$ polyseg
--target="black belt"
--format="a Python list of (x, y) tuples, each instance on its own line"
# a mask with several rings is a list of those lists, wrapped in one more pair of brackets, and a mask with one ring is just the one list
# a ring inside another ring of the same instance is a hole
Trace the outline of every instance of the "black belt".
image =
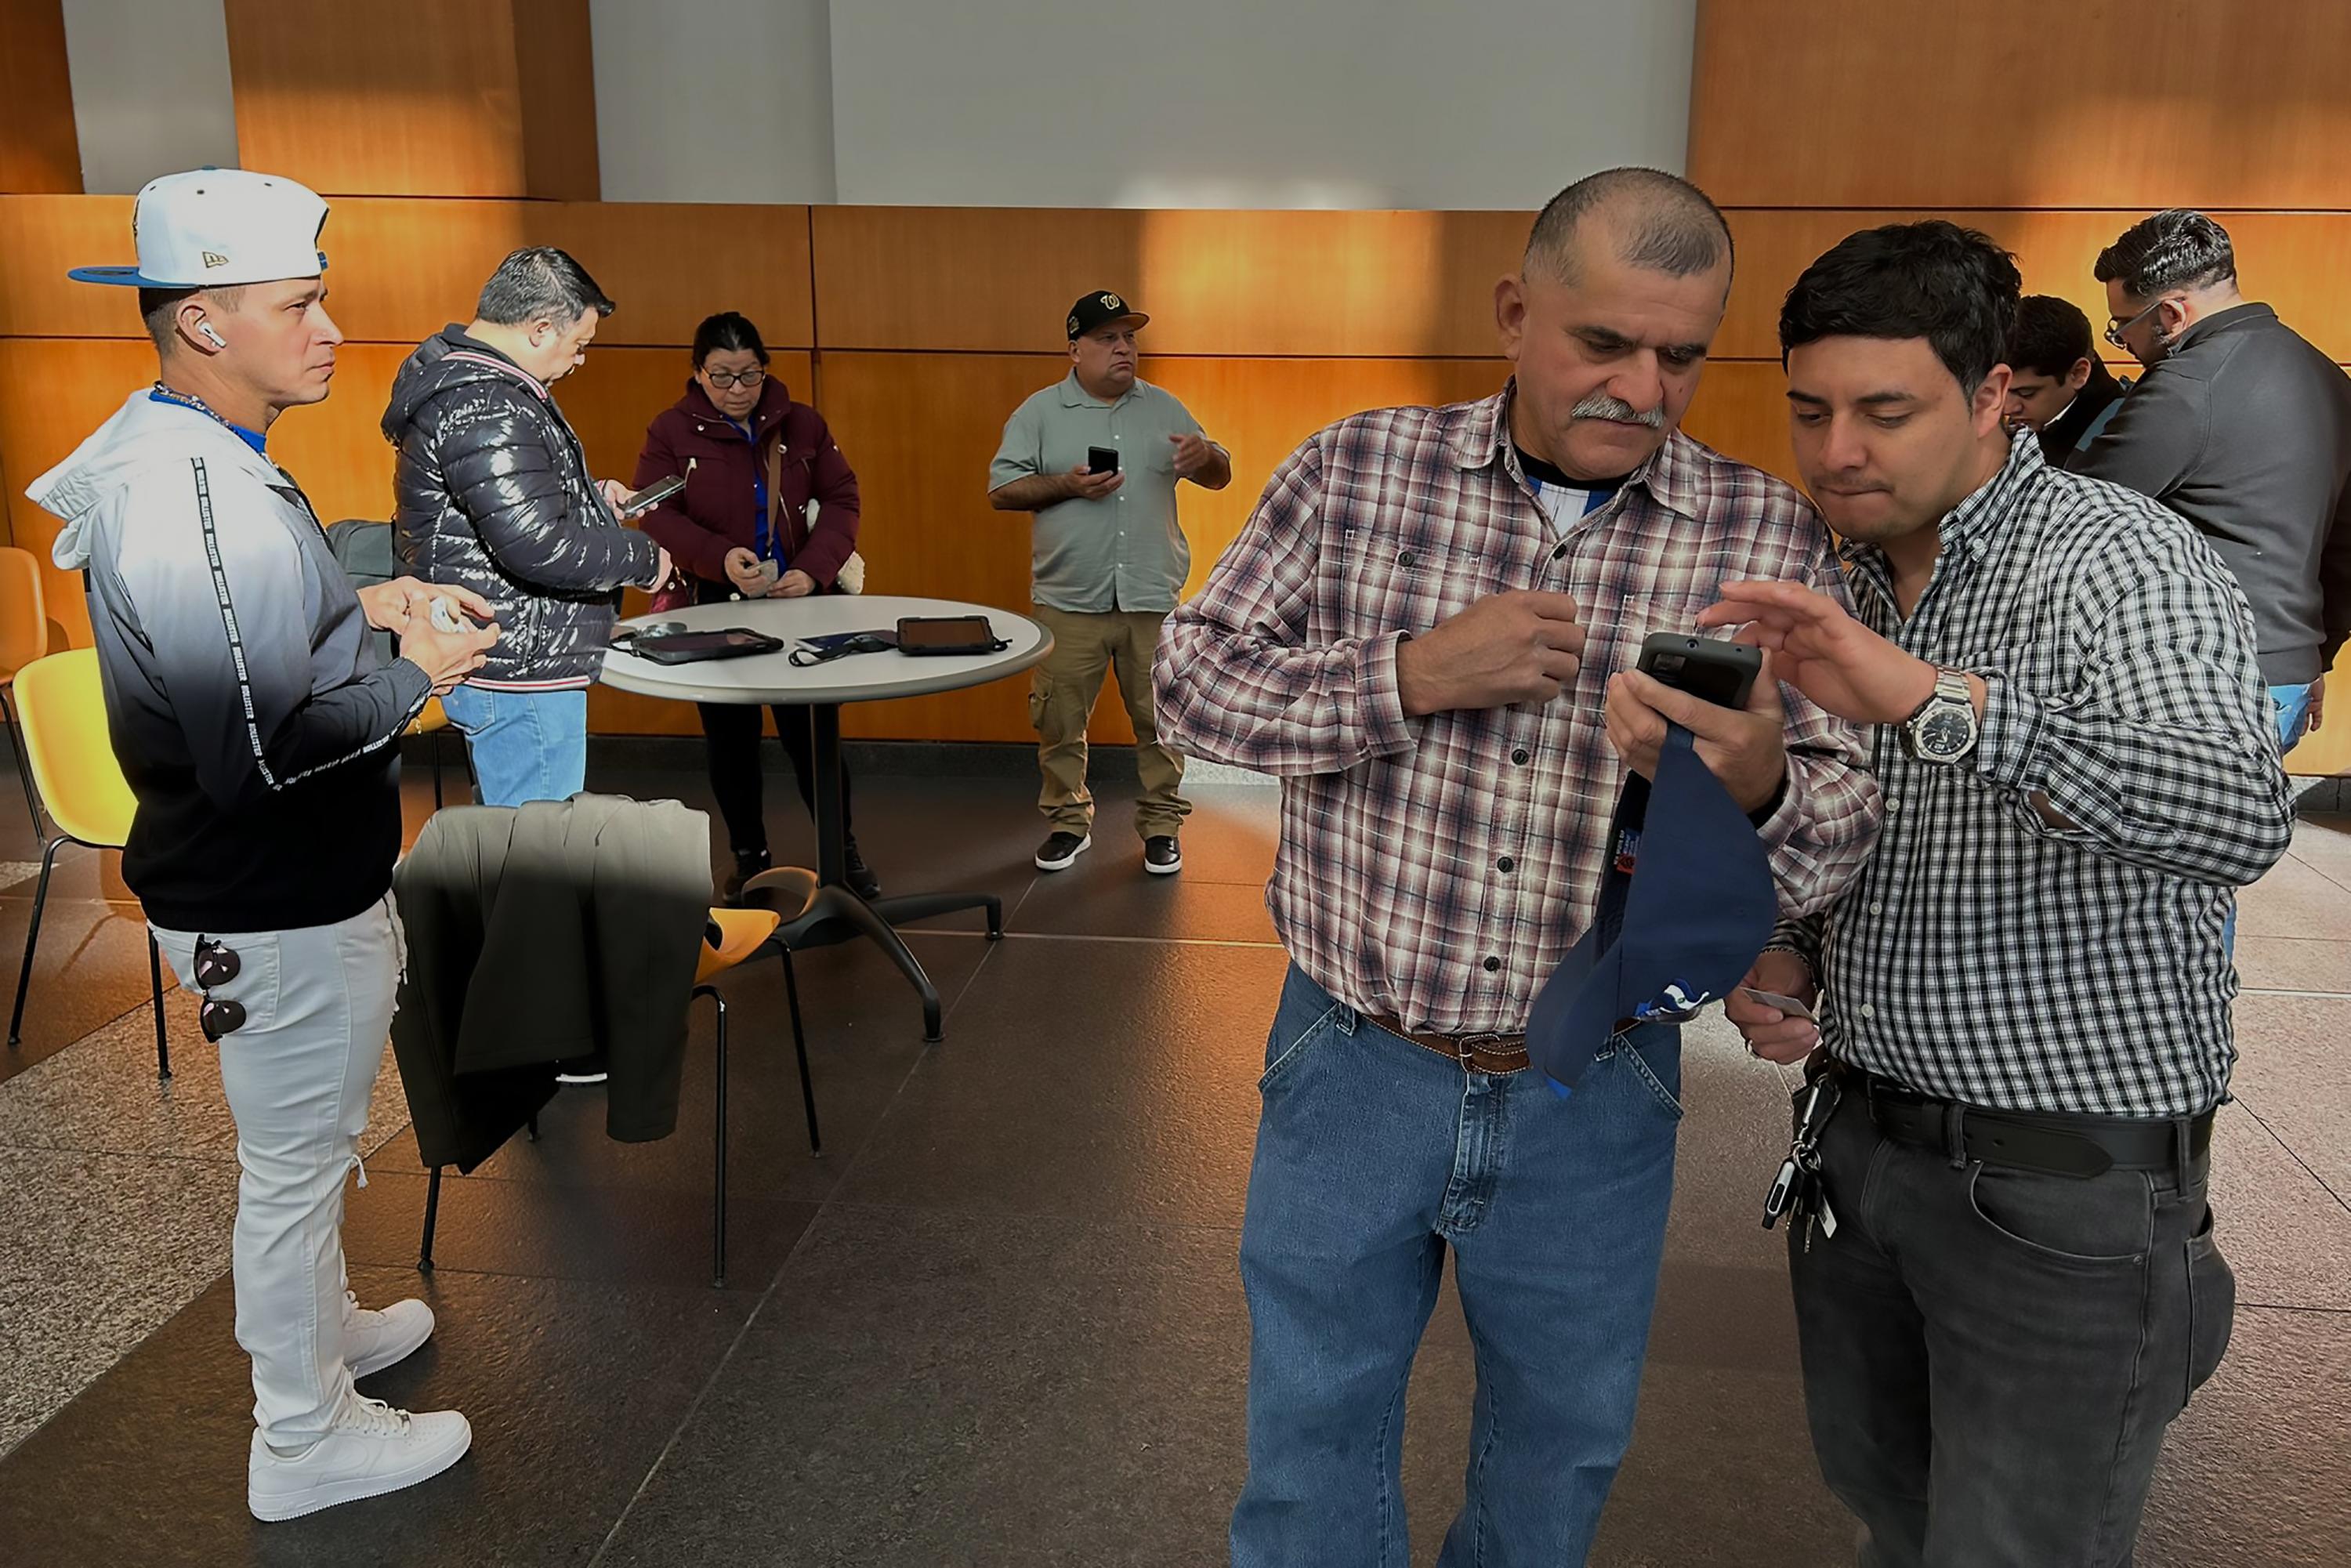
[(2210, 1149), (2214, 1117), (2210, 1110), (2194, 1117), (2142, 1119), (2053, 1113), (2024, 1113), (1989, 1109), (1927, 1096), (1876, 1073), (1839, 1064), (1850, 1088), (1859, 1079), (1877, 1129), (1895, 1141), (1945, 1150), (1958, 1159), (2087, 1178), (2113, 1170), (2179, 1170), (2184, 1178)]

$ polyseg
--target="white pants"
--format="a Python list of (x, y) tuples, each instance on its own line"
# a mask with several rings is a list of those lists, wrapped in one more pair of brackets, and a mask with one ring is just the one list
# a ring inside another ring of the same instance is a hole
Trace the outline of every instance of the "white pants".
[(246, 1021), (218, 1042), (224, 1090), (237, 1129), (241, 1174), (233, 1250), (236, 1337), (252, 1359), (256, 1418), (266, 1442), (281, 1448), (304, 1448), (324, 1436), (353, 1384), (343, 1353), (344, 1269), (340, 1232), (345, 1181), (357, 1158), (406, 955), (397, 915), (389, 895), (367, 911), (335, 925), (263, 933), (151, 929), (184, 988), (197, 990), (193, 951), (203, 936), (236, 953), (240, 973), (209, 995), (242, 1004)]

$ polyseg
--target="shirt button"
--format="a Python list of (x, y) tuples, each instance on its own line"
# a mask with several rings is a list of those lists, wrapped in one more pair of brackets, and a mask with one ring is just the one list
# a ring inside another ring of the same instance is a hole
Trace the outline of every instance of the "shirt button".
[(1515, 866), (1515, 860), (1510, 856), (1502, 856), (1497, 863), (1499, 871), (1505, 873), (1512, 872)]
[(1483, 960), (1483, 967), (1488, 973), (1498, 972), (1501, 966), (1501, 960), (1497, 956), (1489, 956)]
[(1869, 913), (1873, 915), (1882, 915), (1883, 907), (1882, 902), (1873, 900), (1868, 906)]
[(1415, 556), (1413, 551), (1407, 549), (1399, 553), (1397, 559), (1397, 565), (1409, 568), (1415, 561)]
[(1865, 1019), (1874, 1019), (1874, 1005), (1865, 1003), (1858, 1009), (1859, 1016)]
[(1889, 797), (1886, 802), (1887, 812), (1898, 811), (1900, 804), (1899, 799)]
[(1568, 546), (1563, 543), (1555, 548), (1552, 553), (1554, 560), (1563, 559), (1568, 551)]
[(1530, 753), (1526, 748), (1520, 747), (1513, 750), (1511, 754), (1511, 761), (1515, 764), (1523, 766), (1530, 761)]

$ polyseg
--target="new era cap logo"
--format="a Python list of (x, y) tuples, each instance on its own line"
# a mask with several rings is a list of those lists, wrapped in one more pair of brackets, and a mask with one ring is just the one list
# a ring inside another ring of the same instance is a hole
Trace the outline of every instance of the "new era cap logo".
[(229, 258), (217, 253), (204, 251), (201, 253), (203, 265), (208, 269), (228, 265)]

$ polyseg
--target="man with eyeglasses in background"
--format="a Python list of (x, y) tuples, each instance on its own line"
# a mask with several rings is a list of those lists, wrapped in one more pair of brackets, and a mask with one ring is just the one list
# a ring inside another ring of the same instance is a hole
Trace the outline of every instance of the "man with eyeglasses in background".
[(2073, 465), (2079, 473), (2126, 486), (2164, 504), (2193, 523), (2236, 577), (2254, 613), (2260, 669), (2273, 704), (2282, 754), (2321, 725), (2325, 672), (2351, 633), (2351, 380), (2328, 357), (2280, 321), (2272, 307), (2241, 298), (2230, 235), (2218, 223), (2198, 212), (2174, 208), (2128, 228), (2095, 264), (2113, 313), (2105, 336), (2147, 368), (2105, 430)]

